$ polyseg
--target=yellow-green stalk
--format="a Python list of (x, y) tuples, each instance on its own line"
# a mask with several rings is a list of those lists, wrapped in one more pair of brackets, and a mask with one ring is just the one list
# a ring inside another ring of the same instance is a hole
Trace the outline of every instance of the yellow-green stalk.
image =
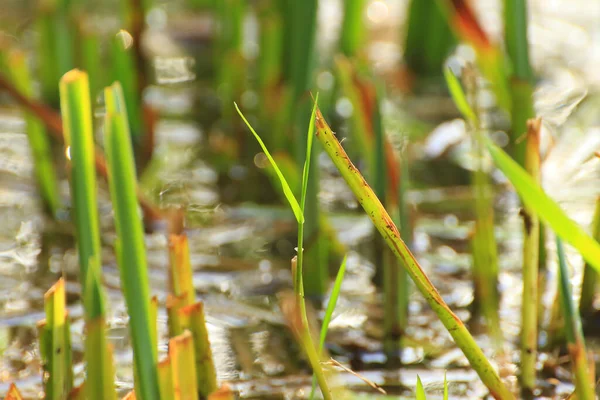
[[(520, 378), (522, 390), (530, 392), (535, 388), (538, 329), (538, 279), (540, 224), (538, 216), (532, 211), (530, 207), (524, 206), (522, 214), (524, 226), (523, 259), (523, 286), (521, 340), (521, 371)], [(528, 121), (527, 136), (526, 140), (525, 169), (536, 182), (540, 182), (540, 139), (541, 119)]]
[(458, 347), (462, 350), (472, 367), (478, 374), (495, 399), (514, 399), (514, 396), (503, 383), (467, 329), (461, 321), (450, 309), (422, 269), (402, 239), (396, 226), (376, 195), (351, 161), (323, 117), (321, 113), (317, 108), (316, 125), (316, 136), (367, 214), (374, 224), (403, 267), (405, 268), (415, 284), (455, 341)]
[(104, 90), (108, 111), (105, 117), (105, 134), (104, 141), (107, 160), (109, 182), (117, 235), (115, 246), (124, 295), (130, 320), (130, 328), (134, 354), (135, 367), (139, 381), (139, 396), (144, 400), (154, 400), (159, 398), (157, 371), (157, 349), (152, 346), (155, 327), (151, 320), (151, 312), (143, 225), (136, 195), (136, 174), (132, 147), (124, 100), (118, 82)]
[(169, 358), (171, 363), (172, 383), (173, 387), (172, 400), (196, 400), (198, 397), (198, 389), (196, 377), (196, 362), (194, 348), (194, 341), (191, 333), (186, 330), (182, 334), (170, 339), (169, 344)]

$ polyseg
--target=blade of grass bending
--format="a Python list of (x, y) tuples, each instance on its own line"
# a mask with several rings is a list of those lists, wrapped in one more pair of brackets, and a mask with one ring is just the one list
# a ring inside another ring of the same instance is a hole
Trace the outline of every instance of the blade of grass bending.
[[(151, 320), (149, 288), (143, 230), (136, 194), (135, 171), (131, 141), (123, 112), (107, 114), (105, 120), (105, 148), (108, 163), (110, 191), (113, 205), (118, 242), (116, 248), (124, 294), (130, 319), (130, 325), (136, 368), (139, 377), (140, 389), (139, 396), (144, 400), (159, 399), (156, 365), (157, 361), (157, 350), (152, 345), (152, 337), (153, 325)], [(107, 96), (118, 96), (113, 86), (105, 89)]]
[[(48, 137), (42, 122), (29, 111), (25, 109), (24, 115), (26, 126), (26, 131), (34, 163), (35, 174), (40, 193), (47, 209), (55, 219), (61, 206), (55, 169), (52, 160), (52, 154)], [(25, 54), (18, 51), (10, 51), (5, 54), (0, 54), (0, 62), (15, 86), (23, 95), (31, 98), (33, 95), (33, 88), (28, 66), (26, 65)]]
[[(343, 259), (337, 274), (336, 277), (327, 306), (324, 316), (319, 339), (319, 346), (318, 351), (321, 355), (324, 346), (328, 330), (329, 324), (332, 318), (341, 290), (341, 286), (345, 275), (347, 256), (346, 254)], [(316, 377), (313, 376), (311, 393), (310, 398), (313, 399), (316, 388)]]
[(557, 235), (577, 249), (590, 266), (600, 272), (600, 245), (582, 229), (579, 225), (569, 218), (556, 202), (546, 195), (543, 190), (532, 178), (529, 174), (488, 138), (486, 140), (487, 147), (496, 165), (512, 183), (525, 205), (537, 214), (543, 222), (551, 226)]
[(584, 338), (582, 333), (580, 316), (576, 310), (573, 300), (568, 268), (561, 239), (557, 237), (556, 241), (559, 264), (559, 275), (562, 306), (566, 321), (565, 323), (566, 333), (567, 345), (574, 371), (577, 396), (578, 400), (591, 400), (595, 399), (593, 381), (590, 381)]
[(417, 376), (416, 393), (416, 400), (426, 400), (426, 394), (424, 389), (420, 378), (418, 374)]
[(444, 70), (444, 75), (448, 89), (455, 104), (459, 111), (467, 120), (475, 125), (479, 125), (478, 117), (477, 116), (471, 107), (468, 101), (465, 93), (459, 81), (450, 68), (446, 67)]
[(368, 184), (350, 160), (318, 109), (317, 108), (316, 125), (318, 139), (367, 214), (371, 219), (400, 262), (406, 269), (415, 284), (439, 318), (489, 390), (491, 395), (497, 399), (514, 399), (513, 395), (502, 382), (490, 363), (460, 319), (452, 312), (439, 293), (433, 285), (401, 238), (397, 228), (387, 212)]
[[(579, 311), (582, 316), (591, 314), (593, 312), (594, 308), (593, 304), (598, 284), (598, 279), (599, 273), (586, 262), (584, 269), (584, 272), (582, 282), (581, 296), (579, 306)], [(596, 201), (596, 206), (592, 226), (592, 234), (595, 240), (600, 240), (600, 196)]]
[[(67, 153), (70, 157), (71, 191), (74, 219), (76, 230), (78, 252), (81, 276), (81, 282), (87, 282), (87, 275), (90, 269), (94, 268), (98, 270), (96, 276), (101, 276), (99, 224), (97, 210), (96, 172), (95, 167), (95, 153), (88, 77), (86, 73), (78, 70), (72, 70), (65, 74), (60, 80), (60, 97), (63, 128)], [(90, 299), (85, 305), (86, 320), (93, 320), (98, 317), (104, 315), (104, 304), (99, 290), (94, 292), (92, 296), (86, 296), (84, 283), (84, 290), (83, 297)]]
[(304, 220), (300, 207), (292, 191), (279, 168), (260, 137), (252, 127), (240, 110), (236, 103), (234, 103), (236, 110), (255, 137), (274, 169), (278, 177), (283, 189), (284, 194), (290, 205), (298, 223), (302, 223)]

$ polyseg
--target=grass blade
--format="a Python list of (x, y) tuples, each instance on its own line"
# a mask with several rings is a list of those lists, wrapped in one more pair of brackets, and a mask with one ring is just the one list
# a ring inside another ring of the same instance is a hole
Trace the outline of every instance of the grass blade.
[(577, 399), (582, 400), (591, 400), (595, 399), (593, 381), (590, 381), (586, 352), (579, 314), (576, 310), (574, 305), (566, 260), (561, 239), (557, 237), (557, 251), (559, 263), (559, 279), (563, 313), (565, 316), (565, 322), (567, 345), (574, 371)]
[(486, 139), (488, 149), (496, 165), (512, 183), (525, 205), (537, 214), (542, 221), (551, 226), (557, 235), (577, 249), (590, 266), (600, 272), (600, 245), (577, 224), (567, 216), (557, 203), (545, 194), (543, 190), (528, 173), (513, 160), (501, 149), (492, 143), (490, 139)]
[[(157, 361), (157, 349), (152, 347), (152, 333), (154, 329), (151, 319), (149, 289), (143, 228), (136, 196), (136, 184), (132, 145), (127, 126), (124, 111), (115, 113), (107, 113), (105, 120), (105, 149), (107, 156), (110, 189), (115, 218), (115, 224), (118, 238), (116, 249), (124, 294), (130, 319), (130, 326), (134, 352), (134, 357), (140, 385), (140, 397), (145, 400), (159, 399), (156, 365)], [(107, 97), (120, 95), (116, 85), (105, 89)]]
[(252, 127), (240, 110), (236, 103), (234, 103), (236, 110), (255, 137), (274, 169), (278, 177), (282, 187), (284, 194), (290, 205), (298, 223), (304, 223), (304, 218), (300, 206), (293, 193), (285, 178), (268, 150), (260, 137)]
[(513, 395), (501, 381), (499, 377), (469, 332), (461, 321), (450, 309), (422, 269), (406, 245), (401, 239), (397, 228), (381, 203), (360, 173), (349, 159), (344, 150), (325, 121), (320, 111), (317, 109), (316, 124), (318, 139), (367, 214), (371, 219), (400, 262), (406, 269), (418, 289), (423, 295), (469, 361), (471, 365), (496, 399), (514, 399)]
[[(329, 324), (332, 318), (341, 290), (341, 286), (345, 275), (347, 256), (345, 255), (338, 271), (331, 293), (324, 316), (319, 339), (319, 346), (318, 351), (321, 355), (324, 346), (328, 330)], [(313, 399), (316, 387), (316, 377), (313, 376), (312, 388), (310, 398)]]
[[(65, 142), (71, 163), (71, 193), (73, 200), (73, 210), (76, 229), (81, 282), (87, 282), (87, 275), (90, 269), (94, 268), (98, 270), (94, 275), (99, 277), (101, 273), (99, 225), (97, 211), (96, 173), (95, 166), (95, 153), (88, 77), (86, 73), (78, 70), (72, 70), (64, 75), (60, 82), (60, 96), (63, 127)], [(90, 299), (85, 304), (86, 320), (93, 320), (98, 317), (104, 315), (104, 304), (99, 290), (94, 292), (91, 297), (85, 294), (85, 283), (83, 297)]]
[(444, 75), (448, 89), (455, 104), (461, 114), (470, 122), (477, 126), (479, 125), (478, 118), (468, 102), (466, 95), (459, 81), (450, 68), (446, 67), (444, 70)]
[(344, 2), (344, 14), (341, 31), (340, 42), (340, 50), (348, 57), (355, 56), (362, 46), (366, 37), (364, 33), (365, 25), (363, 21), (365, 5), (366, 4), (365, 0), (351, 0)]
[(426, 394), (423, 387), (420, 377), (417, 375), (416, 394), (416, 400), (426, 400)]

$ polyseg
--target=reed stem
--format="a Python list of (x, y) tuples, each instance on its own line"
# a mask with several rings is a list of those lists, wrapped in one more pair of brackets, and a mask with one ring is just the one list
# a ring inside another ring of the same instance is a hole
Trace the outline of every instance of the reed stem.
[(461, 321), (450, 309), (424, 272), (406, 245), (401, 239), (397, 228), (381, 203), (368, 184), (353, 164), (325, 121), (320, 111), (317, 108), (316, 127), (316, 136), (367, 214), (371, 219), (400, 262), (406, 269), (418, 289), (423, 295), (464, 354), (489, 390), (491, 395), (497, 399), (514, 399), (514, 396), (503, 383), (469, 332)]
[[(522, 310), (521, 343), (521, 382), (522, 390), (530, 392), (535, 388), (538, 330), (538, 287), (539, 253), (540, 223), (539, 218), (530, 207), (525, 206), (522, 211), (524, 240), (523, 245), (523, 287)], [(527, 134), (525, 168), (535, 182), (540, 183), (540, 137), (541, 119), (528, 121), (528, 130)]]

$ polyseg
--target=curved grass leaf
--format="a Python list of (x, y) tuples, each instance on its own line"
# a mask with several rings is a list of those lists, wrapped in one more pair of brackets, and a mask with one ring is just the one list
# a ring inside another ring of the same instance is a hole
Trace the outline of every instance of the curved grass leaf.
[(485, 143), (496, 165), (512, 183), (525, 205), (538, 215), (542, 221), (551, 226), (557, 235), (577, 249), (590, 266), (600, 271), (600, 245), (590, 236), (585, 232), (583, 228), (569, 218), (556, 202), (546, 195), (542, 189), (523, 168), (488, 138)]
[(475, 113), (471, 107), (468, 102), (465, 94), (461, 85), (459, 81), (450, 68), (446, 67), (444, 70), (444, 75), (448, 88), (448, 89), (455, 104), (461, 114), (472, 123), (477, 124), (478, 119)]
[(238, 103), (234, 103), (236, 110), (255, 137), (274, 169), (281, 183), (284, 194), (290, 205), (298, 223), (304, 223), (304, 217), (299, 204), (286, 180), (264, 143), (260, 137), (252, 127), (240, 110), (237, 104)]

